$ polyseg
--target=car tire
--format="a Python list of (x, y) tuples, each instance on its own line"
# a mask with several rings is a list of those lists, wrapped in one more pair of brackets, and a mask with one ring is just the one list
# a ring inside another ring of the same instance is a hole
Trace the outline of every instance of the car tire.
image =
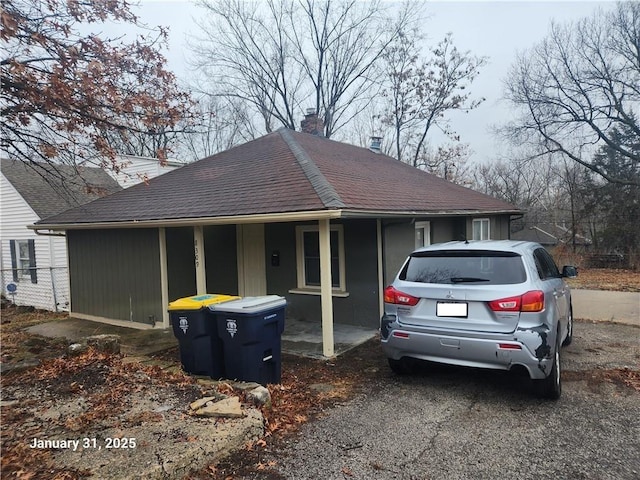
[(555, 347), (553, 361), (550, 374), (545, 379), (535, 380), (535, 384), (538, 394), (541, 398), (552, 400), (557, 400), (560, 398), (562, 389), (561, 376), (561, 367), (560, 352), (561, 348), (560, 341), (560, 332), (558, 332)]
[(410, 374), (412, 371), (411, 365), (407, 359), (403, 357), (402, 359), (396, 360), (388, 357), (389, 366), (394, 373), (398, 375), (403, 375)]
[(572, 306), (570, 303), (569, 308), (569, 316), (567, 324), (567, 334), (563, 342), (562, 341), (562, 346), (567, 346), (571, 344), (572, 343), (573, 329), (573, 317)]

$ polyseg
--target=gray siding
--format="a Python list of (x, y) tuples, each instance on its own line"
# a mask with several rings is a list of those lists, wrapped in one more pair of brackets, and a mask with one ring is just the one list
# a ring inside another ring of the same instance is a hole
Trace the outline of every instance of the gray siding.
[(236, 225), (221, 225), (219, 226), (204, 226), (204, 243), (207, 291), (210, 293), (217, 293), (234, 295), (238, 295), (238, 271), (237, 260)]
[[(376, 328), (379, 323), (377, 268), (376, 220), (353, 220), (342, 222), (344, 229), (346, 289), (349, 293), (347, 298), (333, 297), (334, 322)], [(297, 287), (296, 268), (296, 241), (295, 224), (282, 224), (265, 224), (266, 260), (266, 268), (268, 293), (285, 296), (288, 302), (287, 315), (299, 319), (315, 322), (321, 322), (321, 301), (319, 295), (292, 294), (288, 291)], [(279, 258), (279, 266), (272, 264), (272, 256), (277, 253)]]
[(467, 231), (467, 235), (469, 239), (473, 239), (473, 220), (481, 218), (489, 218), (490, 222), (490, 238), (493, 240), (498, 240), (509, 239), (510, 235), (510, 215), (504, 215), (492, 216), (486, 215), (479, 215), (472, 217), (467, 217), (465, 227)]
[[(384, 286), (389, 285), (393, 280), (395, 276), (407, 257), (415, 248), (415, 224), (410, 220), (403, 219), (401, 220), (387, 220), (382, 223), (384, 258)], [(431, 228), (432, 237), (434, 232), (434, 226), (432, 223)]]
[(166, 228), (165, 233), (167, 252), (168, 297), (170, 302), (180, 298), (196, 295), (195, 261), (193, 227), (180, 227), (178, 228)]
[(492, 227), (496, 233), (495, 239), (510, 239), (510, 225), (509, 216), (499, 216), (492, 219)]
[[(384, 257), (384, 279), (385, 285), (390, 284), (407, 257), (415, 248), (415, 224), (414, 220), (398, 219), (383, 221)], [(428, 218), (416, 218), (415, 221), (430, 221), (431, 244), (442, 243), (457, 240), (464, 240), (472, 237), (472, 217)], [(491, 217), (491, 231), (492, 238), (508, 238), (509, 224), (508, 216)]]
[[(205, 226), (203, 230), (204, 240), (204, 251), (207, 289), (208, 293), (237, 294), (238, 286), (237, 255), (235, 225), (222, 225), (220, 226)], [(194, 247), (194, 236), (192, 227), (166, 228), (168, 285), (170, 302), (179, 298), (192, 296), (196, 294), (195, 258)]]
[[(288, 313), (291, 313), (295, 300), (292, 295), (287, 292), (297, 286), (296, 269), (296, 249), (295, 224), (289, 223), (272, 223), (270, 224), (265, 224), (265, 244), (267, 288), (267, 293), (281, 295), (287, 297), (288, 303)], [(275, 254), (277, 256), (279, 264), (274, 266), (272, 259)]]
[(161, 321), (164, 307), (161, 300), (159, 242), (158, 229), (121, 229), (117, 230), (80, 230), (67, 232), (69, 261), (71, 300), (73, 312), (120, 320), (147, 323), (151, 321)]

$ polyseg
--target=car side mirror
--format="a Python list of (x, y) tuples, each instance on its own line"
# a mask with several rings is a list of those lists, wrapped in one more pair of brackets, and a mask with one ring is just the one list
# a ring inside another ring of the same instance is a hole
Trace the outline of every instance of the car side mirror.
[(576, 278), (578, 274), (577, 269), (575, 266), (563, 266), (562, 273), (562, 277), (569, 278)]

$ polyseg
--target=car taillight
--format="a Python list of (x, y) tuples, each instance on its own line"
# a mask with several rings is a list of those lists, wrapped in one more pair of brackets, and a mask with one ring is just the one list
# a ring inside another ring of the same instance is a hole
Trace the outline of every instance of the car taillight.
[(389, 285), (384, 291), (384, 302), (387, 303), (403, 305), (412, 306), (416, 305), (420, 299), (418, 298), (399, 291), (393, 287)]
[(544, 310), (544, 292), (537, 290), (539, 291), (530, 291), (520, 296), (509, 297), (488, 302), (489, 308), (494, 311), (530, 312), (538, 312)]
[(496, 300), (489, 302), (489, 307), (494, 311), (520, 311), (521, 304), (522, 300), (522, 296), (515, 296)]
[(522, 296), (522, 302), (521, 311), (526, 312), (538, 312), (544, 309), (544, 291), (529, 291)]

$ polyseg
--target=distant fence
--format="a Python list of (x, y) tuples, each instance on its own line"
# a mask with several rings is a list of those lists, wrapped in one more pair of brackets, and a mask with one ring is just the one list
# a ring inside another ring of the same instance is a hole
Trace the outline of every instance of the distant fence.
[[(36, 308), (55, 312), (69, 310), (69, 290), (68, 269), (64, 267), (46, 267), (42, 268), (29, 269), (29, 272), (17, 271), (10, 269), (1, 270), (1, 284), (3, 296), (17, 305), (26, 306), (32, 306)], [(35, 275), (30, 274), (35, 271)]]
[(601, 268), (624, 269), (631, 269), (631, 264), (630, 260), (627, 256), (620, 254), (588, 254), (585, 259), (588, 267), (593, 268)]

